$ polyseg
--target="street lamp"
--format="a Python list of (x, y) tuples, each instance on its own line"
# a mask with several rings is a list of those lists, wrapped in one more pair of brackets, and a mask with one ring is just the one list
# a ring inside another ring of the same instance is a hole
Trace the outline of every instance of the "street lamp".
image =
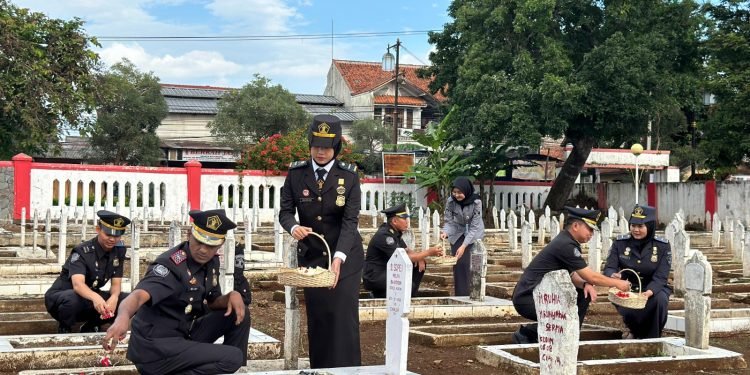
[(639, 202), (639, 168), (638, 157), (643, 151), (643, 147), (640, 143), (636, 143), (631, 146), (631, 151), (635, 158), (635, 204), (637, 205)]
[[(399, 116), (398, 107), (399, 85), (399, 55), (401, 43), (398, 38), (394, 45), (388, 45), (386, 54), (383, 55), (382, 62), (382, 67), (383, 71), (390, 72), (394, 71), (394, 61), (395, 63), (395, 84), (394, 105), (393, 128), (393, 151), (397, 152), (398, 134), (398, 114)], [(390, 53), (391, 48), (394, 48), (396, 53), (394, 58), (393, 54)]]

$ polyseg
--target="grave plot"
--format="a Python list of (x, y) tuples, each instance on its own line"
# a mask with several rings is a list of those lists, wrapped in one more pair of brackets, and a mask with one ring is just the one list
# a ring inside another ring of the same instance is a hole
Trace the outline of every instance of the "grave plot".
[[(609, 374), (632, 374), (636, 368), (673, 373), (694, 373), (698, 371), (716, 371), (746, 368), (747, 366), (741, 354), (718, 348), (698, 349), (687, 346), (683, 338), (670, 337), (657, 339), (596, 341), (580, 342), (578, 349), (578, 361), (576, 367), (578, 375)], [(520, 374), (539, 374), (539, 346), (535, 344), (515, 345), (481, 346), (477, 347), (477, 359), (482, 363), (492, 366), (502, 368), (504, 372)]]
[[(468, 297), (436, 297), (412, 298), (409, 319), (441, 319), (464, 318), (508, 317), (517, 315), (511, 301), (496, 298), (487, 296), (483, 302), (473, 301)], [(369, 300), (360, 300), (359, 315), (361, 321), (385, 320), (387, 316), (386, 299), (371, 299)]]
[[(728, 335), (733, 333), (746, 332), (750, 332), (750, 308), (736, 308), (734, 309), (711, 309), (710, 314), (709, 330), (712, 336), (717, 335)], [(685, 332), (685, 310), (678, 310), (674, 311), (670, 310), (665, 328), (666, 329), (681, 332)]]
[[(36, 335), (0, 336), (0, 373), (15, 373), (25, 370), (87, 368), (98, 365), (98, 358), (104, 354), (101, 343), (105, 333), (90, 333), (92, 334)], [(281, 342), (254, 329), (251, 329), (248, 346), (248, 357), (255, 359), (270, 359), (279, 358), (281, 351)], [(127, 345), (120, 344), (110, 357), (113, 364), (120, 365), (127, 365), (131, 363), (125, 358)]]
[[(410, 329), (410, 338), (413, 342), (436, 347), (450, 347), (480, 345), (489, 345), (510, 344), (512, 333), (518, 329), (519, 323), (490, 323), (488, 324), (433, 325), (429, 326), (415, 326)], [(610, 340), (622, 338), (622, 331), (608, 327), (584, 324), (581, 330), (581, 340)]]

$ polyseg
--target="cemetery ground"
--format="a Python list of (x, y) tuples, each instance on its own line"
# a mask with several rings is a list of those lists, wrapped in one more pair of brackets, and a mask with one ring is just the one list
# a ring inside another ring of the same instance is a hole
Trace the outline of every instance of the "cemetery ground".
[[(421, 374), (470, 374), (474, 375), (511, 374), (511, 370), (484, 365), (476, 359), (476, 346), (444, 347), (434, 347), (421, 344), (410, 339), (409, 345), (408, 370)], [(273, 299), (274, 289), (254, 287), (251, 309), (253, 327), (273, 337), (284, 339), (284, 302)], [(385, 320), (381, 321), (361, 321), (360, 331), (363, 365), (378, 365), (384, 363), (385, 329)], [(448, 325), (490, 323), (527, 323), (528, 321), (519, 317), (505, 319), (501, 318), (493, 318), (410, 320), (411, 326), (424, 325)], [(711, 338), (711, 345), (742, 353), (746, 358), (750, 358), (750, 334), (740, 334), (735, 333)], [(618, 314), (590, 314), (585, 318), (585, 323), (620, 329), (625, 329)], [(300, 301), (301, 313), (301, 329), (302, 345), (300, 357), (307, 357), (306, 323), (304, 309), (304, 301)], [(750, 368), (715, 372), (697, 372), (701, 374), (750, 374)], [(651, 371), (646, 367), (635, 370), (642, 374), (675, 374), (686, 375), (684, 371), (669, 372)], [(665, 332), (665, 336), (681, 336), (680, 332)], [(422, 286), (428, 288), (439, 288), (440, 286), (427, 283)], [(606, 299), (606, 295), (599, 295), (600, 301)]]

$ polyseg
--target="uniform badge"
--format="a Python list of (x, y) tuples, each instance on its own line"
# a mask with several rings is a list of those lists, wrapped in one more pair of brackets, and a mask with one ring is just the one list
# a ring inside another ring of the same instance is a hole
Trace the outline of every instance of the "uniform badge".
[(185, 307), (185, 314), (190, 314), (192, 311), (192, 306), (193, 305), (189, 304)]
[(92, 287), (96, 288), (98, 284), (98, 280), (94, 280), (93, 285), (92, 283)]
[(238, 269), (243, 269), (244, 271), (244, 255), (235, 255), (235, 268)]
[(581, 257), (582, 255), (579, 249), (578, 248), (574, 248), (574, 255), (577, 257)]
[(344, 186), (338, 186), (336, 190), (337, 194), (341, 195), (345, 194), (346, 190)]
[(174, 252), (170, 257), (170, 259), (177, 265), (178, 265), (185, 261), (187, 258), (185, 251), (181, 250)]
[(154, 267), (153, 272), (154, 274), (161, 277), (166, 277), (169, 273), (169, 269), (163, 265), (159, 264), (158, 264)]
[(212, 286), (216, 287), (218, 284), (218, 277), (219, 276), (215, 275), (212, 282)]
[(626, 247), (624, 252), (623, 255), (625, 256), (629, 256), (631, 251), (630, 247)]
[(345, 183), (345, 179), (341, 178), (339, 178), (338, 181), (338, 185), (344, 185)]
[(393, 237), (386, 237), (386, 242), (388, 245), (392, 245), (395, 244), (395, 241)]
[(336, 199), (336, 202), (335, 202), (337, 206), (342, 207), (345, 205), (345, 197), (342, 195), (338, 195)]
[(652, 261), (650, 262), (656, 263), (658, 259), (657, 254), (658, 249), (657, 247), (653, 247), (652, 251), (652, 255), (650, 259)]
[(189, 283), (192, 285), (196, 285), (197, 283), (197, 279), (196, 281), (195, 277), (192, 277), (189, 281)]
[(116, 257), (113, 261), (112, 265), (115, 267), (118, 267), (120, 264), (118, 257), (117, 259)]
[(302, 193), (304, 197), (308, 197), (310, 193), (311, 192), (307, 189), (304, 189), (302, 192)]
[(80, 259), (80, 254), (76, 253), (71, 254), (70, 263), (73, 263)]

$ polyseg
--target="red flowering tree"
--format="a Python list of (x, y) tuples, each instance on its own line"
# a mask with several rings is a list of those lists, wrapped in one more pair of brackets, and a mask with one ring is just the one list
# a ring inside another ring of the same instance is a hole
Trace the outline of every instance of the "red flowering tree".
[[(310, 151), (307, 138), (307, 128), (299, 128), (284, 135), (280, 134), (275, 134), (269, 137), (262, 138), (255, 144), (247, 147), (243, 153), (242, 158), (238, 163), (238, 168), (244, 170), (263, 170), (277, 175), (287, 170), (291, 162), (299, 160), (305, 160), (310, 159)], [(359, 154), (354, 154), (352, 144), (344, 140), (343, 148), (337, 158), (347, 162), (354, 163), (358, 161)]]

